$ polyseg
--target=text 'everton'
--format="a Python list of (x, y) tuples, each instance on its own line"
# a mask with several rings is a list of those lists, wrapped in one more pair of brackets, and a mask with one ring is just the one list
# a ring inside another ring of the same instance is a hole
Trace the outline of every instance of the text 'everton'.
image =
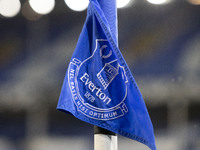
[(98, 88), (97, 85), (96, 87), (92, 81), (89, 81), (89, 76), (86, 72), (80, 79), (84, 84), (85, 82), (85, 85), (89, 87), (88, 88), (93, 94), (94, 92), (96, 96), (105, 103), (106, 103), (107, 106), (111, 101), (111, 100), (106, 94), (101, 91), (101, 88)]

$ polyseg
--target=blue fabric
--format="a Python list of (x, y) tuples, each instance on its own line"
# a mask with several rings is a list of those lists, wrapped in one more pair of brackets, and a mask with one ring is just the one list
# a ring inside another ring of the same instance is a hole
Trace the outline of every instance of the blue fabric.
[[(108, 0), (91, 0), (88, 8), (87, 17), (81, 33), (75, 50), (71, 60), (66, 74), (57, 108), (57, 109), (71, 114), (79, 119), (89, 123), (106, 129), (127, 137), (138, 141), (149, 146), (152, 150), (156, 150), (153, 129), (151, 121), (144, 102), (134, 79), (117, 46), (117, 30), (116, 5), (109, 7), (104, 4), (108, 5)], [(114, 0), (109, 0), (109, 2), (115, 4)], [(114, 11), (110, 13), (111, 8), (114, 7)], [(109, 18), (109, 12), (110, 16), (114, 16), (113, 19)]]

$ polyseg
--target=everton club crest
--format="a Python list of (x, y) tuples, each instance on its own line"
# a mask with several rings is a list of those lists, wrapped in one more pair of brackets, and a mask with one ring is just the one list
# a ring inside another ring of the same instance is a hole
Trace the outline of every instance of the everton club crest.
[(117, 58), (108, 41), (104, 39), (96, 39), (96, 44), (94, 49), (90, 52), (90, 56), (84, 60), (80, 60), (76, 58), (73, 58), (69, 65), (68, 72), (68, 82), (74, 102), (77, 108), (77, 110), (88, 117), (98, 120), (108, 120), (115, 119), (122, 116), (128, 112), (125, 102), (127, 95), (127, 85), (128, 81), (124, 67), (120, 65)]

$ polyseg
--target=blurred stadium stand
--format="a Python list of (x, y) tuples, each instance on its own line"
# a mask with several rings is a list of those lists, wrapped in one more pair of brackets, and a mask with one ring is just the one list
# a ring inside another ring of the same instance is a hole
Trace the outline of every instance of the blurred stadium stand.
[[(77, 41), (79, 35), (87, 12), (74, 12), (67, 9), (63, 6), (63, 2), (57, 1), (56, 6), (53, 12), (35, 21), (26, 20), (21, 13), (17, 17), (11, 18), (0, 18), (0, 150), (52, 150), (56, 149), (63, 150), (93, 150), (93, 129), (92, 125), (84, 123), (69, 115), (63, 113), (56, 110), (56, 107), (66, 70)], [(167, 5), (159, 6), (149, 4), (142, 1), (138, 1), (132, 6), (118, 11), (119, 31), (119, 46), (136, 80), (149, 111), (155, 130), (156, 142), (158, 150), (200, 150), (200, 41), (200, 6), (194, 6), (179, 0)], [(143, 150), (147, 149), (147, 147), (135, 141), (119, 136), (119, 150), (139, 149)]]

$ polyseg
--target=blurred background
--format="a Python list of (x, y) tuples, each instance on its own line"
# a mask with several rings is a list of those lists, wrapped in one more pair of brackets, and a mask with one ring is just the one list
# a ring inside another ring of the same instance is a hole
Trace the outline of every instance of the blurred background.
[[(87, 0), (12, 0), (0, 0), (0, 150), (93, 150), (93, 126), (83, 122), (71, 116), (57, 110), (56, 107), (66, 70), (80, 33), (86, 16)], [(119, 34), (119, 47), (132, 72), (135, 79), (143, 96), (154, 126), (157, 150), (200, 150), (200, 32), (200, 0), (119, 0), (118, 18)], [(119, 150), (144, 150), (149, 149), (145, 146), (132, 140), (119, 136)], [(69, 2), (75, 2), (75, 4)]]

